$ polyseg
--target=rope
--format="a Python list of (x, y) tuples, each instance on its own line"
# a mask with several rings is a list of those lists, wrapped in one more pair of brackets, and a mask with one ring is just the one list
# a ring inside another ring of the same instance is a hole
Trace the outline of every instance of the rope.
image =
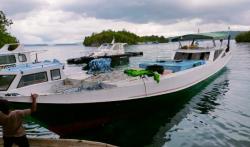
[(144, 80), (145, 76), (142, 76), (141, 78), (144, 84), (145, 95), (147, 96), (147, 90), (146, 85)]

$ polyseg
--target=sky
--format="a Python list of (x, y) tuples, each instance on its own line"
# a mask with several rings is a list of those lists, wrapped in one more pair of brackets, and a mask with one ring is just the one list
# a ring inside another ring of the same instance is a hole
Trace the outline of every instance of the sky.
[(161, 35), (168, 37), (190, 33), (196, 33), (198, 29), (202, 32), (204, 32), (228, 30), (228, 26), (232, 30), (238, 30), (243, 31), (250, 30), (250, 0), (0, 0), (0, 8), (6, 15), (10, 19), (15, 23), (8, 28), (9, 32), (18, 38), (21, 43), (27, 43), (31, 44), (40, 43), (65, 43), (82, 42), (85, 36), (89, 36), (94, 32), (96, 33), (110, 29), (115, 31), (124, 29), (135, 33), (140, 36), (147, 35)]

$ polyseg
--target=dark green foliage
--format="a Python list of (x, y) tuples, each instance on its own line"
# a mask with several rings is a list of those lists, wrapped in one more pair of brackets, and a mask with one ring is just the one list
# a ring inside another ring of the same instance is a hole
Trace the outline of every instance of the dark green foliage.
[[(14, 37), (9, 34), (10, 33), (0, 31), (0, 49), (3, 45), (11, 43), (16, 43), (19, 41)], [(9, 50), (13, 50), (18, 46), (16, 45), (11, 45), (9, 48)]]
[(139, 42), (158, 42), (160, 43), (167, 42), (167, 38), (166, 40), (162, 35), (161, 37), (155, 36), (148, 36), (140, 37), (133, 33), (129, 32), (125, 30), (119, 31), (116, 32), (111, 30), (107, 30), (97, 34), (94, 33), (90, 36), (85, 37), (83, 44), (86, 46), (98, 46), (104, 43), (111, 43), (114, 37), (116, 42), (126, 43), (130, 45), (133, 45), (138, 43)]
[(163, 43), (167, 43), (168, 41), (168, 39), (163, 36), (159, 36), (161, 37), (157, 36), (151, 35), (153, 36), (145, 36), (141, 37), (141, 42), (154, 42)]
[[(4, 13), (2, 12), (4, 11), (0, 11), (0, 49), (3, 45), (11, 43), (17, 43), (18, 41), (15, 37), (11, 36), (7, 31), (6, 27), (10, 26), (12, 23), (12, 21), (6, 18)], [(12, 49), (16, 48), (14, 47), (16, 46), (11, 46)]]
[(237, 41), (235, 42), (250, 42), (250, 31), (248, 31), (246, 32), (240, 33), (240, 34), (236, 36), (235, 40)]

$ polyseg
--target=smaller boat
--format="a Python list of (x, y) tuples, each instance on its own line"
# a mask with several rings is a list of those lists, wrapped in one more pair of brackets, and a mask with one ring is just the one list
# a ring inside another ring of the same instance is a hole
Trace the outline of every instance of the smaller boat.
[(21, 94), (18, 91), (18, 89), (23, 89), (22, 91), (27, 94), (31, 92), (29, 88), (23, 88), (32, 85), (37, 85), (35, 89), (32, 90), (36, 90), (35, 91), (43, 88), (39, 86), (39, 83), (43, 83), (45, 82), (50, 85), (51, 83), (55, 84), (61, 79), (65, 79), (65, 76), (62, 71), (65, 65), (56, 60), (52, 60), (54, 61), (49, 61), (37, 62), (22, 64), (18, 64), (13, 67), (11, 67), (5, 68), (0, 70), (0, 82), (1, 82), (0, 86), (0, 96), (4, 96), (1, 93), (2, 91), (11, 90), (15, 90), (10, 93), (5, 93), (4, 97), (5, 96), (17, 96)]
[(4, 68), (12, 66), (19, 64), (22, 64), (31, 62), (30, 53), (31, 52), (27, 52), (23, 50), (21, 45), (18, 45), (16, 49), (11, 51), (8, 49), (12, 47), (11, 46), (15, 45), (15, 46), (18, 44), (7, 44), (3, 46), (0, 50), (0, 68)]
[(7, 44), (3, 46), (0, 50), (0, 69), (16, 66), (17, 65), (30, 63), (32, 62), (31, 57), (33, 53), (36, 53), (36, 60), (33, 62), (38, 62), (37, 55), (38, 52), (44, 51), (46, 50), (35, 50), (37, 51), (32, 50), (28, 50), (24, 49), (23, 45), (14, 43), (16, 44)]
[(125, 47), (126, 43), (115, 43), (115, 42), (114, 38), (111, 43), (105, 43), (100, 46), (97, 50), (97, 51), (91, 53), (87, 56), (94, 57), (105, 56), (120, 55), (125, 54), (125, 52), (124, 45)]
[(135, 56), (142, 56), (143, 54), (143, 52), (125, 52), (125, 48), (123, 47), (127, 44), (125, 43), (115, 43), (114, 38), (113, 41), (110, 43), (105, 43), (100, 46), (96, 51), (91, 53), (86, 56), (85, 56), (78, 58), (72, 58), (67, 60), (67, 63), (70, 64), (80, 64), (85, 63), (87, 64), (94, 59), (101, 58), (111, 58), (112, 62), (116, 62), (120, 60), (121, 59), (127, 58)]

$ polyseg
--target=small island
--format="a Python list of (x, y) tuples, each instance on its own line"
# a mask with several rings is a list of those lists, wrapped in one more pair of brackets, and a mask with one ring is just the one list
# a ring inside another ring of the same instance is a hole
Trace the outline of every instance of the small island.
[(236, 41), (236, 42), (240, 43), (241, 42), (250, 42), (250, 31), (246, 31), (248, 32), (243, 32), (237, 35), (235, 39)]
[(142, 36), (142, 37), (130, 32), (125, 30), (120, 31), (116, 31), (108, 30), (107, 31), (103, 31), (100, 33), (94, 33), (90, 36), (85, 37), (83, 44), (86, 46), (99, 46), (104, 43), (111, 43), (114, 37), (116, 42), (125, 43), (132, 45), (143, 43), (149, 43), (147, 42), (154, 43), (167, 43), (169, 40), (163, 36), (154, 36), (156, 35), (148, 36)]
[[(11, 25), (12, 24), (13, 24), (12, 20), (7, 19), (3, 11), (0, 11), (0, 39), (1, 37), (0, 42), (0, 48), (1, 48), (6, 44), (18, 43), (18, 40), (13, 36), (9, 33), (7, 31), (7, 27)], [(8, 49), (10, 50), (14, 50), (17, 46), (18, 45), (14, 45), (10, 46), (11, 48)]]

